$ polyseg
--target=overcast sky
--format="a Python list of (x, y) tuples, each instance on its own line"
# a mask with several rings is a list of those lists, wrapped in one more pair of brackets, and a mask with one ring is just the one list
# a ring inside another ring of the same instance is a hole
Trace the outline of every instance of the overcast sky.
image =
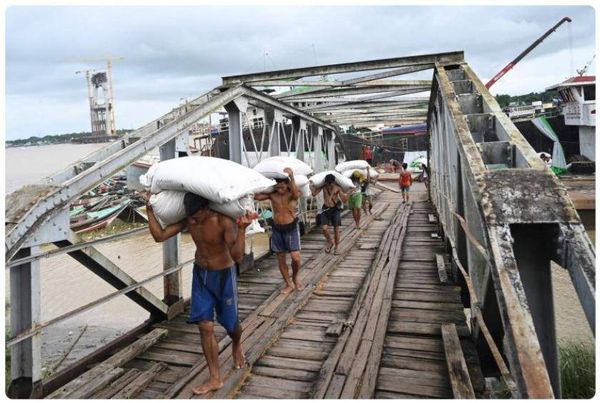
[[(117, 128), (136, 128), (163, 114), (180, 103), (181, 98), (191, 98), (219, 85), (221, 76), (278, 69), (463, 50), (467, 61), (484, 82), (496, 73), (544, 32), (565, 16), (572, 17), (573, 23), (562, 26), (524, 59), (492, 88), (493, 93), (506, 93), (515, 95), (542, 90), (576, 73), (570, 69), (582, 68), (595, 54), (595, 11), (589, 6), (492, 7), (488, 6), (417, 7), (411, 6), (263, 7), (215, 6), (181, 7), (71, 7), (13, 6), (6, 10), (6, 139), (13, 139), (90, 130), (86, 83), (83, 75), (75, 75), (75, 71), (85, 68), (103, 68), (103, 64), (84, 63), (83, 59), (102, 59), (108, 54), (125, 57), (114, 64), (113, 73)], [(595, 75), (595, 62), (589, 72)]]

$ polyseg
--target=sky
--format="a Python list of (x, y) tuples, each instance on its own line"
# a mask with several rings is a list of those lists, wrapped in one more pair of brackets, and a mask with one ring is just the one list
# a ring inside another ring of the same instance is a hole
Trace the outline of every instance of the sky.
[[(116, 124), (118, 128), (137, 128), (160, 116), (187, 99), (197, 96), (219, 85), (223, 76), (289, 68), (464, 50), (466, 60), (484, 83), (565, 15), (574, 21), (562, 26), (492, 87), (492, 93), (518, 95), (534, 91), (538, 92), (575, 74), (574, 70), (582, 68), (595, 54), (595, 10), (589, 6), (379, 6), (255, 6), (11, 6), (5, 10), (5, 86), (6, 140), (90, 130), (87, 89), (84, 76), (74, 72), (88, 68), (104, 69), (107, 55), (122, 57), (113, 67)], [(595, 74), (595, 62), (587, 73)]]

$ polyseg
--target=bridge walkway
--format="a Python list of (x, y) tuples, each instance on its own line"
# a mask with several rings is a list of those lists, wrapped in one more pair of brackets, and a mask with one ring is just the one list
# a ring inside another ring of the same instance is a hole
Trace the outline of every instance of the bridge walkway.
[[(355, 229), (350, 215), (344, 216), (339, 255), (324, 253), (322, 236), (317, 228), (302, 238), (304, 289), (286, 296), (280, 295), (281, 281), (275, 257), (262, 258), (255, 271), (241, 274), (239, 285), (239, 304), (248, 368), (237, 370), (233, 368), (229, 338), (220, 326), (216, 326), (221, 370), (225, 387), (202, 398), (343, 398), (370, 397), (383, 398), (456, 397), (447, 363), (447, 340), (441, 336), (441, 325), (454, 324), (470, 375), (466, 380), (480, 397), (483, 391), (483, 380), (460, 301), (460, 287), (440, 283), (436, 253), (447, 260), (441, 239), (432, 238), (438, 227), (428, 221), (433, 211), (430, 202), (418, 201), (403, 205), (399, 194), (384, 190), (376, 199), (373, 215), (364, 217), (360, 229)], [(153, 330), (119, 353), (123, 359), (111, 358), (54, 392), (49, 397), (134, 398), (195, 398), (191, 390), (208, 378), (208, 369), (201, 351), (197, 327), (185, 323), (187, 310), (170, 321), (156, 324)]]

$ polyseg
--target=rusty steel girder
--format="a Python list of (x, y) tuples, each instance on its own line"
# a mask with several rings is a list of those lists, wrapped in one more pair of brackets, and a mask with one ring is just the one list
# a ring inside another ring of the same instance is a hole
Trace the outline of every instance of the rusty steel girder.
[[(468, 268), (483, 313), (496, 303), (502, 322), (502, 330), (493, 336), (500, 339), (520, 396), (524, 398), (548, 398), (560, 395), (560, 387), (550, 271), (550, 259), (568, 269), (590, 325), (594, 329), (595, 275), (595, 252), (564, 186), (537, 156), (535, 152), (500, 108), (493, 97), (466, 63), (451, 65), (436, 65), (428, 114), (430, 139), (431, 198), (437, 209), (451, 247), (455, 248), (462, 264)], [(468, 235), (456, 217), (465, 217)], [(481, 253), (482, 244), (486, 253)]]

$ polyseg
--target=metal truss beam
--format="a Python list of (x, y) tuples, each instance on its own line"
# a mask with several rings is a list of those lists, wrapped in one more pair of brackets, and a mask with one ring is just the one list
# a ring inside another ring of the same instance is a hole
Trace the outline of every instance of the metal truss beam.
[(229, 86), (241, 83), (249, 83), (257, 81), (288, 79), (295, 79), (299, 77), (303, 77), (344, 73), (373, 70), (404, 67), (427, 64), (438, 63), (442, 65), (446, 64), (459, 63), (464, 61), (464, 52), (460, 51), (452, 52), (396, 58), (346, 63), (310, 67), (295, 69), (290, 69), (259, 73), (222, 77), (223, 85)]

